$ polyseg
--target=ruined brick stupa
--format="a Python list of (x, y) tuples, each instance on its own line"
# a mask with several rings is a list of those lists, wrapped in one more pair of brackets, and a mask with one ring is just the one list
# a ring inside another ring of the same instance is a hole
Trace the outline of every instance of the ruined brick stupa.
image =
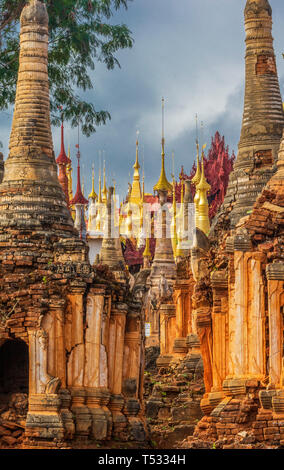
[(230, 211), (230, 221), (233, 228), (241, 218), (247, 215), (251, 212), (253, 205), (267, 182), (275, 171), (275, 165), (284, 123), (284, 116), (277, 72), (276, 60), (273, 46), (272, 27), (272, 10), (268, 0), (255, 0), (247, 2), (245, 9), (246, 52), (245, 61), (246, 66), (245, 79), (245, 96), (242, 126), (238, 155), (234, 166), (234, 170), (231, 174), (228, 188), (224, 202), (224, 209)]

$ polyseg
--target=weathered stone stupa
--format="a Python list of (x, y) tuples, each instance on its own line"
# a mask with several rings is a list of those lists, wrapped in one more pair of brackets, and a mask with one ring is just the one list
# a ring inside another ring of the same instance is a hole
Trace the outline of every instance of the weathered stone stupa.
[(65, 198), (58, 180), (51, 133), (48, 75), (48, 18), (45, 6), (40, 2), (31, 2), (23, 11), (21, 18), (20, 57), (16, 99), (9, 147), (10, 151), (9, 156), (5, 164), (5, 172), (0, 194), (0, 225), (12, 227), (43, 228), (48, 225), (50, 231), (55, 231), (66, 236), (74, 233), (73, 224), (67, 206)]
[[(10, 153), (5, 165), (5, 175), (0, 189), (0, 409), (8, 413), (11, 419), (25, 428), (25, 440), (20, 444), (26, 447), (71, 447), (74, 439), (95, 440), (145, 440), (145, 435), (141, 404), (143, 372), (142, 335), (139, 308), (128, 304), (126, 298), (126, 283), (117, 284), (107, 267), (92, 268), (88, 260), (88, 247), (79, 237), (67, 207), (65, 196), (58, 180), (50, 128), (47, 62), (48, 58), (48, 17), (45, 4), (38, 0), (30, 0), (23, 10), (21, 17), (20, 44), (20, 61), (15, 108), (10, 143)], [(19, 395), (27, 397), (28, 408), (20, 416), (9, 411), (11, 403), (19, 399)], [(0, 420), (3, 425), (3, 416), (0, 412)]]
[(238, 155), (231, 175), (227, 192), (224, 202), (224, 210), (232, 209), (229, 215), (232, 227), (236, 225), (240, 218), (249, 214), (258, 196), (267, 182), (275, 171), (275, 165), (284, 123), (284, 117), (273, 44), (272, 29), (272, 10), (268, 0), (248, 0), (245, 9), (246, 53), (245, 100), (242, 127)]

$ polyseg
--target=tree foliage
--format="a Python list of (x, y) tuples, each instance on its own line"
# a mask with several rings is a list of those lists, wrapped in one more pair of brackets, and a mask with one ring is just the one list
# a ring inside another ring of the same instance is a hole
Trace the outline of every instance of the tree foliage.
[[(93, 79), (96, 62), (102, 62), (110, 70), (120, 65), (116, 55), (117, 50), (132, 47), (133, 43), (130, 30), (123, 24), (111, 24), (110, 20), (116, 10), (123, 8), (127, 9), (129, 0), (45, 0), (49, 16), (49, 74), (51, 105), (51, 116), (52, 124), (57, 126), (60, 122), (61, 112), (58, 107), (63, 106), (64, 118), (70, 121), (72, 126), (76, 126), (80, 120), (83, 133), (87, 136), (94, 132), (99, 124), (104, 124), (110, 117), (109, 111), (97, 110), (94, 103), (83, 100), (80, 93), (92, 89), (94, 85)], [(19, 60), (19, 17), (27, 0), (0, 0), (0, 109), (8, 108), (15, 100), (16, 83)]]

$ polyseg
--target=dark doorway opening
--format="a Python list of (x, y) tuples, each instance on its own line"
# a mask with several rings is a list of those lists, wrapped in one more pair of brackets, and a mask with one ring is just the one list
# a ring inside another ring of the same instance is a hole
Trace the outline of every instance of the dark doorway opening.
[(29, 356), (27, 344), (21, 340), (7, 340), (0, 348), (0, 419), (16, 421), (21, 420), (26, 417), (28, 406), (29, 372)]

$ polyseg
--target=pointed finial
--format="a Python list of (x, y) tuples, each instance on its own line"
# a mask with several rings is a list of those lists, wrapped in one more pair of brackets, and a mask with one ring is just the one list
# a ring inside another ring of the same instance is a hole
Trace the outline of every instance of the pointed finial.
[(205, 176), (204, 161), (204, 150), (206, 146), (205, 144), (202, 149), (202, 160), (201, 167), (202, 165), (201, 178), (199, 183), (196, 187), (196, 200), (193, 202), (197, 203), (196, 209), (196, 226), (201, 230), (207, 235), (210, 229), (209, 208), (207, 194), (210, 191), (211, 187), (206, 180)]
[(165, 148), (164, 127), (164, 98), (162, 98), (162, 151), (161, 155), (162, 159), (161, 164), (161, 171), (159, 180), (155, 186), (153, 187), (154, 191), (168, 191), (166, 192), (172, 191), (172, 186), (168, 181), (166, 176), (165, 167)]
[(107, 203), (107, 197), (108, 193), (106, 185), (106, 172), (105, 161), (104, 159), (103, 176), (103, 189), (102, 191), (103, 197), (102, 199), (103, 203)]
[(164, 97), (162, 97), (162, 140), (164, 137), (164, 114), (165, 102)]
[(76, 193), (74, 197), (70, 203), (72, 205), (78, 204), (81, 205), (87, 205), (89, 201), (85, 199), (82, 193), (81, 185), (80, 168), (80, 161), (81, 153), (80, 155), (79, 135), (79, 125), (78, 127), (78, 144), (76, 144), (77, 152), (77, 158), (78, 162), (77, 171), (77, 188)]
[(210, 191), (211, 187), (207, 181), (205, 176), (204, 161), (204, 151), (206, 147), (206, 144), (204, 144), (202, 148), (202, 153), (201, 172), (201, 176), (199, 184), (196, 187), (197, 190), (206, 192)]
[(165, 102), (164, 97), (162, 97), (162, 155), (165, 155), (165, 139), (164, 122), (164, 118)]
[[(194, 176), (191, 181), (196, 187), (199, 184), (201, 176), (200, 164), (199, 157), (199, 148), (198, 133), (197, 118), (197, 114), (196, 117), (196, 145), (197, 157), (196, 168), (196, 172)], [(203, 122), (202, 125), (203, 127)]]
[(92, 188), (91, 192), (88, 197), (89, 199), (96, 200), (97, 198), (97, 193), (96, 195), (94, 187), (95, 183), (94, 184), (95, 177), (94, 164), (92, 164)]
[(136, 136), (137, 134), (136, 143), (136, 158), (134, 166), (133, 165), (134, 171), (132, 185), (130, 183), (131, 180), (129, 172), (129, 197), (128, 202), (139, 205), (141, 202), (141, 196), (142, 198), (141, 192), (140, 175), (139, 171), (140, 167), (138, 156), (139, 155), (139, 151), (138, 146), (139, 146), (138, 137), (140, 133), (137, 129)]
[[(137, 176), (137, 172), (140, 168), (140, 165), (138, 160), (138, 156), (139, 150), (138, 152), (139, 143), (138, 139), (139, 135), (139, 130), (137, 130), (136, 135), (137, 136), (136, 141), (136, 160), (134, 166), (133, 165), (134, 170), (137, 170), (135, 174), (134, 172), (134, 176)], [(139, 177), (139, 172), (138, 175)]]
[(64, 120), (63, 107), (61, 106), (57, 107), (61, 110), (61, 148), (60, 153), (56, 160), (56, 163), (59, 165), (64, 165), (66, 166), (70, 164), (70, 161), (65, 151), (64, 132)]

